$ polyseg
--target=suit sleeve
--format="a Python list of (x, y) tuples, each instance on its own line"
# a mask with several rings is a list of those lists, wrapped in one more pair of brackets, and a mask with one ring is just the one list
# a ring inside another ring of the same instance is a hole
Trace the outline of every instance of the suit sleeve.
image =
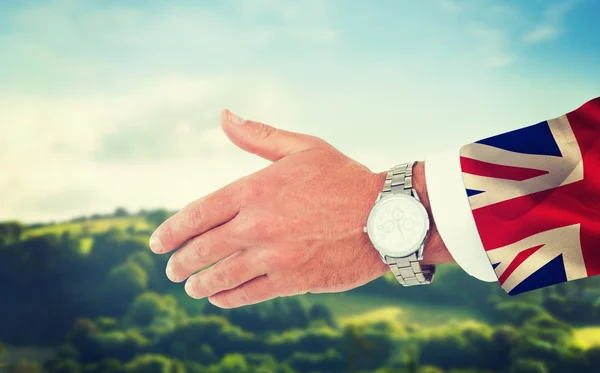
[(481, 242), (488, 258), (502, 287), (508, 294), (513, 295), (568, 281), (575, 280), (600, 274), (600, 97), (563, 116), (463, 146), (460, 151), (460, 165), (470, 207)]

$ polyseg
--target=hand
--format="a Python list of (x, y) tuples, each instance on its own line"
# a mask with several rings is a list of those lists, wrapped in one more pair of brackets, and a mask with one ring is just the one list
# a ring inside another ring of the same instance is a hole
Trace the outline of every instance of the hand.
[(290, 132), (257, 122), (243, 120), (224, 110), (221, 115), (222, 129), (233, 143), (242, 149), (274, 162), (267, 167), (189, 204), (158, 227), (151, 237), (150, 246), (155, 253), (168, 253), (178, 249), (169, 260), (166, 270), (168, 278), (175, 282), (187, 281), (184, 288), (190, 296), (197, 299), (206, 297), (216, 306), (230, 308), (261, 302), (280, 296), (288, 296), (307, 293), (341, 292), (364, 285), (389, 271), (389, 267), (383, 263), (363, 229), (370, 211), (385, 180), (386, 172), (375, 173), (346, 156), (324, 141), (313, 136)]

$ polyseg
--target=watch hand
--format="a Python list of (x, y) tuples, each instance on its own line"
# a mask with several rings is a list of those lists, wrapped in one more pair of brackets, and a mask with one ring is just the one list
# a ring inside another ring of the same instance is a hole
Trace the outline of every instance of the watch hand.
[(401, 235), (404, 240), (405, 238), (405, 237), (401, 228), (400, 225), (399, 220), (396, 224), (397, 230), (400, 232), (400, 236)]

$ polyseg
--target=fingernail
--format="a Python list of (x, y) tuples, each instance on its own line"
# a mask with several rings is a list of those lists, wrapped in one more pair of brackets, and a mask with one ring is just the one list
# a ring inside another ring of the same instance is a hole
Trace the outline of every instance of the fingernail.
[(243, 118), (238, 116), (230, 111), (228, 111), (228, 120), (233, 123), (238, 124), (242, 124), (246, 121)]
[(156, 253), (160, 253), (164, 251), (164, 248), (158, 236), (158, 234), (156, 230), (152, 235), (149, 242), (149, 245), (152, 251)]
[(192, 286), (191, 284), (192, 278), (189, 278), (186, 283), (184, 287), (185, 290), (188, 295), (192, 297), (194, 296)]
[(168, 262), (166, 269), (166, 275), (170, 281), (177, 282), (177, 277), (174, 272), (173, 269), (172, 265), (169, 263)]

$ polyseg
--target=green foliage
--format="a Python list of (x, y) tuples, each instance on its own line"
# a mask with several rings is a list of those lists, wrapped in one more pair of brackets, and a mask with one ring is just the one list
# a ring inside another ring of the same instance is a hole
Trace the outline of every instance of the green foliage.
[(106, 289), (107, 293), (119, 300), (129, 300), (135, 297), (141, 293), (147, 288), (148, 282), (148, 275), (140, 265), (132, 261), (129, 261), (114, 268), (110, 272), (107, 278)]
[(237, 353), (235, 354), (227, 354), (222, 360), (219, 365), (218, 372), (223, 373), (249, 373), (249, 367), (243, 355)]
[(516, 325), (520, 325), (531, 319), (548, 314), (542, 306), (538, 304), (526, 303), (514, 300), (512, 301), (502, 302), (497, 304), (494, 311), (495, 313), (495, 317), (511, 324)]
[(112, 358), (107, 358), (100, 361), (96, 363), (85, 365), (85, 373), (123, 373), (124, 369), (122, 364), (119, 360)]
[(498, 356), (494, 329), (488, 325), (471, 322), (460, 324), (450, 324), (432, 331), (421, 343), (422, 350), (428, 352), (421, 357), (422, 363), (433, 365), (447, 370), (453, 368), (468, 369), (470, 368), (494, 370), (503, 368), (506, 363), (505, 359)]
[(59, 359), (71, 360), (75, 361), (79, 358), (79, 353), (76, 347), (70, 344), (64, 344), (60, 346), (59, 346), (56, 351), (56, 357)]
[(176, 326), (174, 330), (162, 336), (156, 347), (161, 351), (165, 351), (171, 348), (174, 342), (178, 342), (185, 347), (186, 351), (181, 353), (190, 356), (205, 344), (209, 345), (217, 356), (221, 356), (232, 351), (255, 351), (260, 347), (261, 341), (256, 339), (254, 335), (228, 322), (225, 318), (217, 316), (196, 316), (185, 320)]
[(332, 327), (336, 325), (333, 315), (330, 309), (325, 306), (321, 304), (316, 304), (311, 306), (308, 312), (308, 317), (311, 322), (320, 321), (324, 322), (326, 326), (327, 325)]
[(82, 367), (76, 360), (70, 359), (64, 358), (66, 359), (54, 360), (52, 363), (48, 364), (48, 370), (52, 373), (82, 373)]
[(153, 325), (164, 326), (168, 327), (175, 324), (177, 320), (178, 312), (177, 304), (175, 298), (170, 295), (161, 296), (160, 294), (153, 292), (147, 292), (140, 295), (135, 299), (124, 318), (124, 323), (126, 327), (148, 327)]
[(5, 347), (3, 343), (1, 341), (0, 344), (0, 371), (1, 371), (5, 368), (4, 355), (5, 351)]
[(302, 372), (318, 371), (325, 372), (343, 372), (348, 370), (348, 364), (340, 353), (334, 349), (330, 348), (321, 353), (297, 352), (293, 353), (291, 357), (286, 361), (294, 370)]
[(26, 229), (24, 225), (19, 222), (13, 221), (9, 222), (4, 222), (0, 223), (0, 250), (3, 246), (7, 246), (11, 244), (20, 240), (22, 236)]
[(9, 368), (9, 373), (47, 373), (47, 372), (40, 364), (26, 361), (22, 361), (18, 363)]
[(542, 361), (538, 361), (529, 359), (520, 359), (511, 364), (510, 373), (549, 373), (548, 369)]
[[(574, 290), (565, 294), (567, 295), (552, 294), (543, 299), (543, 307), (556, 318), (564, 320), (569, 320), (576, 325), (583, 325), (595, 323), (600, 319), (600, 310), (595, 307), (590, 307), (590, 301), (583, 296), (583, 291), (580, 286), (573, 284), (569, 284)], [(583, 281), (574, 281), (578, 284), (583, 284)]]
[[(269, 331), (281, 331), (293, 328), (306, 328), (310, 321), (309, 313), (306, 308), (298, 298), (285, 297), (287, 298), (277, 298), (267, 302), (255, 305), (251, 307), (245, 307), (230, 309), (223, 309), (212, 306), (207, 306), (204, 311), (207, 314), (219, 315), (228, 319), (232, 324), (240, 326), (243, 329), (251, 332), (258, 333)], [(327, 318), (332, 317), (324, 312), (319, 318), (323, 317)]]
[[(426, 366), (418, 368), (417, 373), (445, 373), (440, 368), (432, 366)], [(407, 373), (411, 372), (409, 371), (411, 370), (407, 370)]]
[[(415, 305), (415, 313), (373, 314), (338, 320), (331, 311), (336, 302), (322, 294), (323, 302), (308, 302), (299, 297), (286, 297), (238, 309), (224, 310), (183, 296), (182, 286), (171, 284), (163, 273), (168, 256), (155, 256), (148, 251), (148, 231), (143, 236), (135, 219), (147, 218), (157, 225), (170, 216), (166, 209), (118, 219), (112, 229), (106, 225), (106, 217), (62, 224), (43, 226), (33, 229), (18, 224), (0, 225), (0, 303), (11, 307), (0, 307), (0, 338), (10, 345), (51, 346), (56, 356), (43, 365), (25, 362), (5, 367), (7, 371), (62, 373), (187, 372), (198, 373), (243, 372), (252, 373), (336, 372), (453, 373), (559, 373), (575, 371), (591, 371), (600, 365), (600, 347), (577, 347), (572, 326), (599, 321), (600, 291), (584, 281), (515, 297), (507, 297), (497, 285), (476, 282), (454, 265), (440, 267), (436, 286), (416, 289), (405, 289), (386, 279), (374, 281), (354, 291), (359, 301), (373, 302), (372, 293), (394, 305), (402, 305), (407, 299)], [(481, 321), (447, 321), (441, 326), (426, 325), (423, 319), (435, 314), (452, 319), (464, 305), (471, 313), (461, 314), (462, 320), (482, 314)], [(427, 307), (428, 313), (419, 313), (419, 307)], [(360, 310), (377, 307), (366, 304)], [(92, 224), (105, 224), (102, 229)], [(456, 294), (457, 289), (469, 289)]]
[(155, 268), (154, 261), (152, 254), (147, 249), (143, 251), (139, 251), (132, 254), (128, 256), (127, 261), (135, 263), (145, 270), (145, 271), (149, 273), (153, 272)]
[(186, 373), (183, 363), (169, 359), (168, 357), (156, 354), (145, 354), (136, 357), (124, 366), (124, 372), (127, 373)]
[(125, 208), (121, 207), (117, 207), (113, 213), (113, 216), (116, 217), (124, 217), (129, 216), (129, 214), (128, 212)]
[(168, 218), (172, 215), (168, 211), (164, 209), (156, 209), (158, 210), (153, 210), (147, 213), (145, 217), (146, 221), (149, 223), (152, 228), (156, 228), (161, 224)]

